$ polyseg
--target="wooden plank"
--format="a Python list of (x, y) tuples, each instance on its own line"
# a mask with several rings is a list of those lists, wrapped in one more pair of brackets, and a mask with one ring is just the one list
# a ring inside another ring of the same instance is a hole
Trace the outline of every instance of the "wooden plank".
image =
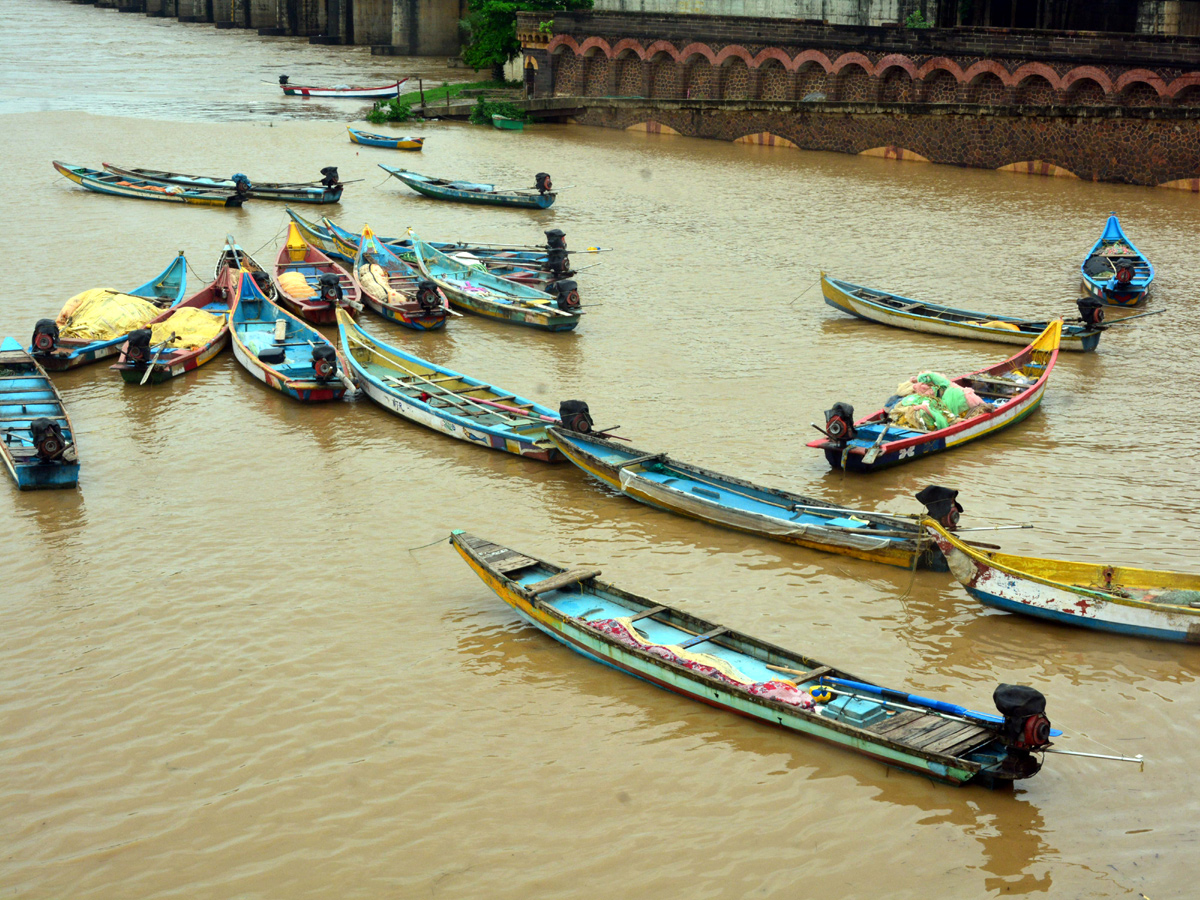
[[(64, 415), (48, 415), (44, 413), (31, 413), (15, 416), (0, 416), (0, 422), (11, 421), (30, 421), (45, 418), (57, 421), (67, 422), (67, 417)], [(13, 405), (11, 404), (6, 404), (0, 403), (0, 405)]]
[(924, 733), (917, 739), (913, 741), (914, 745), (924, 749), (946, 737), (962, 730), (963, 724), (960, 720), (955, 719), (951, 720), (943, 719), (940, 725)]
[(658, 605), (645, 610), (631, 617), (630, 616), (630, 621), (636, 621), (643, 618), (651, 617), (668, 609), (668, 607), (662, 605)]
[(879, 722), (866, 726), (868, 730), (878, 734), (884, 734), (897, 729), (925, 716), (927, 714), (919, 712), (906, 710)]
[(972, 735), (939, 751), (945, 755), (956, 756), (982, 745), (993, 739), (994, 733), (986, 729), (978, 729), (978, 733)]
[(986, 735), (990, 737), (990, 732), (980, 727), (966, 723), (962, 723), (962, 727), (953, 732), (944, 735), (936, 741), (931, 743), (922, 748), (929, 752), (942, 753), (948, 749), (965, 743), (969, 744)]
[(535, 595), (539, 595), (584, 581), (595, 577), (601, 574), (601, 569), (579, 569), (566, 571), (530, 585), (526, 586), (526, 590)]
[(925, 735), (941, 726), (945, 720), (938, 716), (927, 714), (921, 718), (888, 734), (890, 740), (912, 746), (921, 740)]
[(529, 557), (518, 554), (516, 557), (508, 558), (498, 564), (492, 564), (492, 568), (497, 572), (503, 574), (515, 571), (519, 569), (538, 564), (538, 561)]
[(717, 627), (707, 632), (688, 639), (677, 645), (684, 649), (688, 648), (694, 645), (708, 641), (728, 631), (727, 627)]
[(633, 458), (625, 461), (615, 466), (616, 470), (637, 465), (643, 465), (651, 462), (660, 460), (666, 457), (667, 453), (656, 453), (654, 454), (649, 454)]

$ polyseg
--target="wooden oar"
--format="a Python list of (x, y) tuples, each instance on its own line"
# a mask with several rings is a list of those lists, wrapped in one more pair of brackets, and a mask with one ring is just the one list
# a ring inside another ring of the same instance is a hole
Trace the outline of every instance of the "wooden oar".
[(1166, 309), (1161, 309), (1140, 313), (1135, 315), (1103, 322), (1102, 327), (1106, 327), (1124, 324), (1133, 320), (1152, 315), (1163, 313), (1167, 311)]
[(863, 459), (863, 463), (867, 465), (873, 464), (878, 457), (882, 443), (892, 423), (888, 421), (872, 445), (864, 454)]
[(149, 379), (154, 367), (157, 363), (162, 353), (166, 348), (168, 344), (172, 343), (176, 338), (174, 331), (167, 339), (160, 344), (155, 354), (147, 366), (146, 371), (139, 385), (144, 385)]

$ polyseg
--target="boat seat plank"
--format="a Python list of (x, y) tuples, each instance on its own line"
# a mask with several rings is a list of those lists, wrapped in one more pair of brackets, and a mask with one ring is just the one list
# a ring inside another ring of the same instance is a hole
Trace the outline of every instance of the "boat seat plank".
[(47, 418), (52, 420), (64, 422), (69, 421), (65, 415), (50, 415), (42, 413), (27, 413), (27, 414), (11, 416), (0, 416), (0, 422), (21, 421), (30, 421), (41, 418)]
[(947, 721), (939, 716), (928, 713), (918, 719), (889, 733), (888, 739), (910, 745), (914, 745), (930, 732), (941, 727)]
[(961, 755), (987, 743), (995, 737), (994, 733), (986, 729), (980, 728), (971, 733), (963, 732), (967, 736), (957, 743), (946, 746), (937, 751), (946, 755), (955, 756)]
[(525, 586), (526, 590), (535, 596), (585, 581), (601, 574), (601, 569), (577, 569), (563, 572), (538, 582)]
[(886, 734), (909, 724), (920, 718), (923, 718), (926, 714), (921, 712), (906, 710), (888, 718), (867, 726), (868, 729), (878, 734)]
[(951, 735), (956, 735), (963, 730), (964, 724), (960, 719), (947, 720), (943, 719), (941, 725), (922, 734), (911, 742), (915, 746), (925, 749)]
[(701, 643), (706, 642), (728, 631), (727, 627), (717, 627), (707, 632), (688, 639), (677, 645), (685, 649)]
[(645, 610), (629, 618), (631, 622), (639, 620), (643, 618), (651, 617), (668, 609), (668, 606), (658, 605)]
[(643, 465), (664, 459), (668, 455), (665, 453), (656, 453), (635, 457), (622, 462), (615, 466), (617, 470), (634, 466)]
[(966, 723), (961, 723), (961, 727), (949, 732), (945, 733), (939, 738), (926, 744), (921, 748), (929, 752), (943, 753), (962, 744), (975, 742), (984, 737), (991, 738), (992, 734), (987, 730), (978, 726)]
[(831, 666), (820, 666), (809, 671), (793, 675), (789, 680), (794, 681), (797, 685), (816, 680), (834, 671)]
[(493, 563), (491, 567), (497, 572), (502, 574), (506, 574), (529, 566), (538, 564), (537, 560), (523, 555), (519, 555), (514, 557), (506, 559), (499, 563)]

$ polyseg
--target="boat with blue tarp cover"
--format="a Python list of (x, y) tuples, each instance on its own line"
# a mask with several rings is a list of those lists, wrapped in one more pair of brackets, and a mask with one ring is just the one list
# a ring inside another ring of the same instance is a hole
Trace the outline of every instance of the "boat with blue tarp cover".
[(0, 455), (10, 475), (21, 490), (75, 487), (80, 471), (75, 434), (60, 394), (37, 360), (14, 339), (6, 336), (0, 344)]
[(477, 575), (526, 622), (581, 655), (680, 695), (870, 757), (886, 764), (954, 785), (973, 783), (993, 787), (1036, 776), (1055, 733), (1045, 713), (1045, 697), (1032, 687), (1001, 684), (992, 695), (999, 714), (979, 712), (954, 704), (878, 685), (802, 653), (794, 652), (600, 581), (600, 570), (589, 566), (569, 569), (462, 531), (452, 531), (450, 542)]
[(1124, 233), (1114, 212), (1108, 219), (1104, 231), (1081, 265), (1082, 287), (1085, 293), (1095, 297), (1107, 305), (1127, 307), (1139, 305), (1147, 299), (1155, 273), (1149, 261)]
[(550, 176), (546, 173), (538, 173), (535, 177), (535, 187), (527, 189), (498, 189), (492, 184), (442, 178), (425, 175), (401, 168), (378, 164), (381, 168), (418, 193), (434, 199), (468, 203), (532, 209), (547, 209), (554, 203), (556, 195), (553, 191)]

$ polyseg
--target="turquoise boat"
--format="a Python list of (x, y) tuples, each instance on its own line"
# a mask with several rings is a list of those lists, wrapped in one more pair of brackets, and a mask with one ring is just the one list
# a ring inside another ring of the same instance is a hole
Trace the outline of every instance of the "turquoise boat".
[(245, 199), (243, 195), (232, 191), (213, 188), (201, 189), (188, 189), (173, 185), (165, 185), (143, 179), (127, 178), (120, 175), (53, 160), (52, 165), (62, 175), (82, 187), (94, 192), (115, 196), (185, 204), (225, 207), (240, 207)]
[(495, 128), (500, 130), (523, 131), (524, 124), (521, 120), (515, 119), (497, 113), (492, 115), (492, 123)]
[[(128, 336), (124, 334), (111, 339), (93, 340), (60, 337), (56, 321), (47, 319), (37, 322), (30, 349), (41, 366), (48, 371), (62, 371), (117, 355)], [(124, 293), (144, 299), (163, 309), (174, 307), (183, 300), (186, 292), (187, 262), (182, 250), (156, 278)]]
[(551, 178), (545, 173), (537, 173), (534, 188), (513, 190), (497, 190), (493, 184), (480, 183), (434, 177), (400, 168), (379, 164), (382, 169), (418, 193), (434, 199), (468, 203), (530, 209), (547, 209), (554, 203), (556, 195), (551, 189)]
[(999, 716), (873, 684), (801, 653), (794, 652), (599, 581), (600, 569), (582, 567), (570, 570), (462, 531), (454, 531), (449, 541), (478, 576), (527, 623), (582, 655), (671, 692), (876, 759), (888, 765), (954, 785), (975, 783), (994, 788), (1037, 775), (1054, 733), (1045, 714), (1045, 697), (1030, 687), (1000, 684), (993, 696)]
[(1083, 291), (1110, 306), (1129, 307), (1140, 305), (1147, 299), (1155, 273), (1149, 261), (1126, 236), (1121, 227), (1116, 213), (1110, 215), (1103, 233), (1081, 265), (1082, 285)]
[(60, 394), (36, 359), (13, 338), (7, 336), (0, 344), (0, 455), (9, 473), (21, 490), (74, 487), (77, 483), (80, 468), (75, 442), (75, 435)]

